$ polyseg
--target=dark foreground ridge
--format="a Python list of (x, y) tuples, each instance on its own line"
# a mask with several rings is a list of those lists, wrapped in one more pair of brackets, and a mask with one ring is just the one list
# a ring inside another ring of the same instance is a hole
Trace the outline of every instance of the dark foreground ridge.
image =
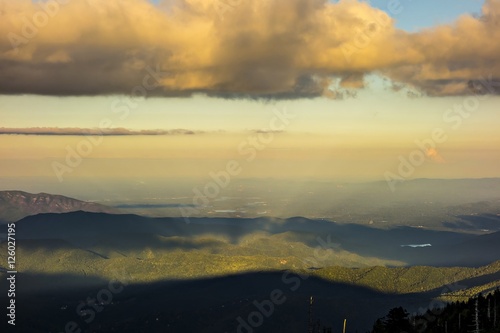
[[(370, 329), (375, 320), (385, 315), (394, 304), (401, 304), (412, 311), (427, 307), (432, 297), (439, 296), (440, 289), (422, 293), (413, 293), (401, 295), (377, 292), (369, 288), (339, 283), (333, 283), (313, 276), (309, 277), (286, 271), (278, 272), (259, 272), (207, 279), (184, 281), (166, 281), (147, 284), (128, 284), (126, 274), (109, 281), (94, 277), (86, 276), (86, 287), (78, 286), (83, 277), (63, 274), (18, 274), (18, 285), (16, 330), (20, 332), (65, 332), (65, 326), (79, 328), (84, 332), (246, 332), (305, 332), (309, 321), (309, 296), (314, 295), (314, 321), (320, 320), (322, 324), (339, 330), (345, 317), (349, 320), (349, 331), (365, 332)], [(24, 292), (26, 286), (35, 283), (39, 285), (42, 291), (46, 285), (61, 285), (58, 289), (28, 293)], [(61, 282), (65, 281), (74, 281), (69, 285)]]

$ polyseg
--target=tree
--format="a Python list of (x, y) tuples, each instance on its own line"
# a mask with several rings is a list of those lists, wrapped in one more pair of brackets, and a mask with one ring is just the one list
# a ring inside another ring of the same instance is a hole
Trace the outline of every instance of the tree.
[(412, 332), (412, 327), (409, 320), (409, 314), (405, 309), (401, 307), (397, 307), (390, 310), (387, 316), (385, 321), (386, 331), (390, 333)]
[(405, 332), (410, 333), (414, 331), (412, 326), (409, 320), (409, 314), (405, 309), (401, 307), (397, 307), (390, 310), (387, 316), (384, 317), (377, 320), (372, 330), (372, 333), (400, 333)]
[(384, 333), (386, 332), (384, 322), (383, 323), (382, 318), (379, 318), (375, 323), (372, 330), (372, 333)]

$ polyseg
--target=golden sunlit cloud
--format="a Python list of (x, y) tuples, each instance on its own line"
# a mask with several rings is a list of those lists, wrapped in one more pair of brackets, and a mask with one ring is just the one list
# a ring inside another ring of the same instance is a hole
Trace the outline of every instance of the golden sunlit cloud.
[(413, 33), (397, 29), (393, 20), (384, 12), (360, 1), (346, 0), (331, 4), (325, 0), (271, 0), (235, 1), (230, 5), (219, 0), (178, 0), (156, 6), (145, 0), (108, 1), (104, 0), (51, 0), (39, 2), (18, 0), (5, 2), (0, 14), (0, 70), (0, 93), (7, 94), (85, 95), (124, 94), (139, 96), (187, 96), (198, 93), (231, 98), (244, 97), (290, 98), (324, 96), (335, 98), (342, 96), (336, 90), (365, 88), (364, 75), (374, 73), (387, 77), (397, 84), (409, 85), (429, 95), (462, 95), (474, 92), (497, 93), (500, 88), (490, 81), (500, 78), (500, 66), (497, 60), (500, 49), (500, 0), (486, 0), (481, 17), (462, 15), (455, 23)]

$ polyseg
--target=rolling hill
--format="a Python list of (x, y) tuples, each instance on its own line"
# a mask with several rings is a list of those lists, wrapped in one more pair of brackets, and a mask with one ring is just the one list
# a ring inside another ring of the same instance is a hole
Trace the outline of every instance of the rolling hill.
[[(312, 294), (316, 300), (316, 316), (325, 326), (338, 327), (344, 318), (349, 318), (350, 329), (364, 331), (396, 305), (402, 305), (410, 311), (422, 311), (436, 302), (467, 297), (500, 286), (500, 233), (480, 235), (406, 227), (379, 229), (353, 224), (340, 224), (323, 220), (312, 220), (300, 217), (286, 219), (270, 218), (239, 219), (227, 218), (191, 218), (189, 225), (181, 218), (151, 218), (127, 214), (110, 214), (78, 211), (58, 214), (50, 213), (28, 216), (16, 222), (17, 255), (20, 325), (32, 332), (62, 331), (67, 322), (74, 321), (84, 330), (98, 332), (136, 332), (139, 327), (150, 332), (184, 332), (188, 331), (221, 332), (238, 330), (238, 317), (247, 318), (255, 309), (255, 302), (264, 302), (273, 290), (281, 289), (287, 301), (259, 326), (259, 332), (302, 332), (307, 324), (307, 301)], [(127, 281), (122, 293), (117, 293), (89, 325), (77, 310), (83, 300), (105, 291), (115, 279)], [(0, 246), (0, 261), (6, 262), (7, 245), (4, 241)], [(401, 247), (414, 244), (433, 244), (428, 247)]]
[[(328, 252), (324, 263), (309, 264), (320, 267), (335, 265), (353, 267), (363, 267), (376, 265), (397, 266), (431, 265), (436, 266), (481, 266), (500, 259), (500, 232), (482, 235), (430, 230), (423, 228), (399, 227), (380, 229), (354, 224), (340, 224), (323, 220), (312, 220), (298, 217), (287, 219), (266, 218), (244, 219), (222, 218), (193, 218), (188, 225), (182, 218), (150, 218), (133, 215), (122, 215), (82, 212), (72, 212), (61, 214), (42, 214), (26, 217), (16, 223), (17, 238), (24, 240), (21, 244), (27, 244), (27, 240), (36, 240), (50, 247), (50, 241), (56, 239), (63, 241), (78, 249), (94, 252), (105, 258), (143, 258), (149, 255), (156, 260), (174, 253), (184, 254), (190, 252), (209, 257), (221, 256), (225, 257), (240, 256), (250, 259), (254, 256), (261, 255), (280, 262), (277, 266), (273, 264), (271, 268), (303, 267), (305, 259), (313, 256), (317, 249)], [(410, 247), (419, 244), (431, 244), (426, 247)]]

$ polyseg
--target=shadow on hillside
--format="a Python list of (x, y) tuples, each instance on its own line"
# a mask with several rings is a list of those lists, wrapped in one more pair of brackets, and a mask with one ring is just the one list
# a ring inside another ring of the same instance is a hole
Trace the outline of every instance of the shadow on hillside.
[[(247, 322), (250, 314), (254, 313), (254, 320), (259, 320), (257, 304), (269, 304), (270, 298), (279, 299), (279, 304), (274, 304), (272, 314), (263, 317), (258, 332), (303, 332), (307, 329), (309, 296), (314, 296), (314, 320), (320, 319), (322, 324), (338, 330), (344, 318), (348, 319), (349, 331), (367, 331), (376, 319), (385, 315), (390, 308), (401, 305), (412, 311), (430, 304), (429, 293), (403, 295), (385, 294), (366, 288), (347, 284), (333, 283), (314, 277), (304, 278), (288, 272), (261, 272), (234, 275), (207, 279), (157, 282), (148, 284), (131, 284), (114, 282), (106, 281), (96, 277), (85, 277), (72, 275), (18, 274), (17, 289), (17, 327), (20, 331), (41, 332), (62, 332), (67, 322), (74, 322), (85, 332), (223, 332), (237, 332), (239, 316)], [(93, 311), (95, 318), (89, 323), (84, 322), (91, 316), (80, 311)], [(280, 296), (271, 296), (272, 291)], [(97, 304), (91, 302), (97, 298)], [(7, 294), (2, 291), (2, 297)]]

